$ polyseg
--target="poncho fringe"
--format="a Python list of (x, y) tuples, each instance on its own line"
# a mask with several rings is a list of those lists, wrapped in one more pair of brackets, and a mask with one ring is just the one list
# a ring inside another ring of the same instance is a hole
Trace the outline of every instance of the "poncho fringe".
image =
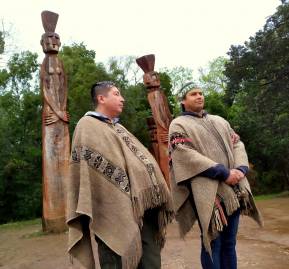
[[(229, 169), (235, 168), (243, 165), (249, 166), (246, 152), (243, 144), (240, 140), (233, 144), (231, 137), (233, 131), (227, 121), (220, 117), (211, 115), (207, 115), (202, 118), (187, 116), (180, 116), (172, 121), (169, 132), (170, 140), (171, 188), (177, 220), (179, 224), (181, 238), (191, 229), (197, 218), (192, 212), (197, 211), (199, 221), (201, 226), (204, 246), (209, 253), (211, 253), (210, 242), (215, 239), (226, 224), (224, 217), (215, 205), (215, 198), (220, 196), (226, 216), (230, 216), (239, 208), (241, 208), (241, 214), (252, 217), (260, 226), (263, 226), (263, 221), (260, 213), (255, 204), (248, 181), (245, 176), (239, 184), (240, 192), (246, 194), (246, 198), (239, 200), (232, 187), (223, 182), (203, 177), (197, 176), (202, 172), (215, 165), (222, 164)], [(183, 190), (187, 187), (187, 191)]]
[(95, 269), (92, 241), (96, 236), (122, 258), (122, 265), (124, 269), (136, 269), (142, 254), (142, 248), (140, 231), (143, 224), (142, 219), (146, 210), (155, 208), (157, 212), (158, 226), (156, 241), (162, 247), (165, 239), (165, 228), (174, 216), (170, 193), (162, 174), (154, 158), (142, 144), (120, 124), (112, 125), (87, 116), (81, 119), (77, 125), (73, 138), (69, 180), (67, 184), (68, 201), (67, 212), (67, 222), (69, 229), (69, 243), (68, 250), (70, 254), (81, 262), (87, 269)]

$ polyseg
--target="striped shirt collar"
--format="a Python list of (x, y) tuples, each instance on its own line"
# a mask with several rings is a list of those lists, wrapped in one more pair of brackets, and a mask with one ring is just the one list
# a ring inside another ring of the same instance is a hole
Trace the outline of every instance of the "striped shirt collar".
[(204, 110), (203, 110), (201, 115), (197, 114), (199, 113), (186, 111), (182, 112), (181, 116), (182, 115), (187, 115), (200, 118), (205, 117), (208, 113)]

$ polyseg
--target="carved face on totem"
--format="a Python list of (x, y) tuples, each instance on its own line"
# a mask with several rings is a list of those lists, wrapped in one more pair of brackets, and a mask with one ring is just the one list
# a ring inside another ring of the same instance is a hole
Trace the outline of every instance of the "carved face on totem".
[(40, 43), (42, 46), (44, 54), (45, 53), (58, 53), (59, 49), (61, 45), (60, 39), (58, 34), (57, 34), (53, 32), (46, 32), (46, 33), (42, 35), (41, 41)]
[(160, 78), (158, 73), (154, 71), (150, 71), (150, 72), (144, 74), (143, 79), (144, 83), (147, 88), (155, 88), (160, 87)]

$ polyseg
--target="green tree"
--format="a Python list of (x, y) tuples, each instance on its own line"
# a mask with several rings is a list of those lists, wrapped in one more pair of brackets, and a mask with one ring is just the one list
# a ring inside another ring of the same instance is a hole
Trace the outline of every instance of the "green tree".
[(258, 172), (260, 182), (259, 187), (259, 191), (279, 191), (289, 188), (289, 161), (288, 157), (289, 151), (289, 107), (287, 101), (289, 97), (289, 75), (288, 71), (289, 61), (289, 3), (285, 1), (278, 8), (276, 13), (269, 17), (263, 29), (259, 31), (242, 46), (232, 46), (229, 52), (230, 59), (226, 65), (225, 73), (228, 78), (228, 82), (225, 97), (227, 104), (232, 105), (230, 117), (234, 125), (238, 127), (241, 135), (246, 142), (250, 158)]
[(179, 92), (183, 85), (188, 82), (194, 80), (193, 77), (193, 70), (189, 68), (186, 68), (181, 66), (177, 66), (170, 69), (168, 68), (163, 68), (162, 67), (161, 72), (165, 73), (170, 77), (172, 86), (171, 91), (175, 94), (179, 94)]
[(114, 80), (114, 77), (109, 74), (106, 70), (105, 66), (101, 63), (96, 64), (95, 59), (95, 52), (92, 50), (88, 50), (83, 43), (77, 44), (76, 43), (70, 46), (64, 46), (60, 53), (60, 58), (63, 60), (65, 72), (68, 78), (68, 108), (70, 115), (70, 128), (71, 134), (74, 129), (79, 119), (89, 110), (93, 110), (90, 94), (90, 89), (93, 83), (98, 81), (109, 80)]
[(5, 43), (4, 35), (3, 31), (0, 31), (0, 55), (4, 53)]
[(140, 84), (135, 85), (129, 82), (133, 78), (128, 78), (129, 74), (128, 67), (132, 65), (132, 57), (115, 58), (111, 58), (106, 66), (102, 63), (95, 63), (95, 52), (92, 50), (88, 50), (84, 44), (80, 43), (81, 44), (74, 44), (71, 46), (64, 46), (60, 52), (60, 56), (64, 64), (65, 71), (68, 77), (68, 87), (69, 91), (68, 95), (70, 119), (70, 129), (72, 134), (75, 127), (79, 119), (89, 110), (94, 110), (91, 100), (90, 93), (90, 89), (92, 84), (98, 81), (110, 80), (115, 82), (120, 89), (126, 101), (125, 108), (121, 116), (121, 122), (133, 133), (146, 144), (148, 143), (148, 136), (147, 134), (145, 118), (149, 115), (148, 107), (148, 103), (146, 99), (146, 93), (144, 87)]
[(41, 209), (41, 110), (40, 95), (33, 82), (33, 77), (37, 76), (36, 72), (38, 65), (36, 61), (38, 55), (28, 52), (13, 55), (7, 64), (7, 68), (0, 71), (6, 74), (6, 80), (0, 84), (0, 144), (1, 149), (0, 156), (0, 223), (12, 220), (35, 217), (40, 215)]
[(225, 69), (225, 64), (226, 64), (228, 60), (224, 57), (219, 57), (209, 62), (208, 66), (204, 68), (200, 68), (199, 71), (199, 83), (202, 88), (203, 89), (207, 92), (211, 92), (212, 91), (221, 93), (225, 92), (227, 84), (227, 79), (224, 73)]
[(136, 63), (136, 57), (134, 56), (124, 56), (122, 57), (111, 57), (108, 62), (109, 70), (113, 75), (116, 79), (117, 77), (119, 81), (122, 81), (123, 85), (127, 84), (136, 86), (139, 83), (141, 83), (143, 74), (142, 70), (139, 67)]
[(125, 105), (123, 113), (121, 115), (121, 123), (141, 141), (144, 145), (149, 146), (149, 136), (147, 127), (146, 118), (151, 116), (151, 111), (147, 99), (147, 95), (146, 90), (143, 84), (139, 84), (137, 85), (129, 85), (122, 88), (122, 94), (125, 99)]
[[(37, 59), (37, 55), (27, 51), (13, 54), (7, 64), (6, 68), (0, 70), (0, 159), (0, 223), (13, 220), (33, 218), (41, 215), (41, 126), (41, 95), (39, 89), (39, 79)], [(71, 117), (70, 128), (71, 134), (76, 124), (86, 111), (93, 109), (90, 98), (90, 86), (97, 81), (110, 80), (114, 81), (121, 90), (126, 100), (125, 109), (121, 116), (121, 122), (146, 145), (149, 145), (149, 137), (146, 122), (146, 118), (152, 114), (147, 99), (147, 93), (144, 85), (133, 78), (127, 68), (132, 64), (132, 57), (124, 58), (123, 64), (120, 59), (118, 62), (112, 61), (106, 66), (104, 64), (95, 62), (95, 52), (86, 48), (83, 43), (64, 46), (59, 54), (63, 61), (68, 80), (68, 106)], [(166, 73), (161, 73), (160, 77), (163, 88), (169, 99), (169, 103), (172, 109), (175, 101), (171, 91), (171, 79)]]
[(229, 108), (224, 102), (224, 98), (227, 85), (227, 79), (224, 73), (225, 69), (225, 64), (227, 63), (227, 59), (224, 57), (219, 57), (211, 61), (210, 61), (207, 67), (199, 69), (199, 76), (198, 83), (204, 92), (205, 98), (205, 108), (209, 113), (218, 115), (228, 119), (228, 112)]

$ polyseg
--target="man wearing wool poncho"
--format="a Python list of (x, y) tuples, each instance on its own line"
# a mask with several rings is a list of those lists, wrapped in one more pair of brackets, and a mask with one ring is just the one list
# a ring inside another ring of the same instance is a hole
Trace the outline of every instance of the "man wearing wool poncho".
[(249, 169), (248, 160), (244, 145), (240, 140), (238, 135), (232, 130), (228, 122), (219, 116), (211, 115), (204, 111), (204, 97), (200, 88), (188, 83), (183, 88), (184, 94), (181, 102), (183, 114), (172, 121), (169, 130), (170, 148), (171, 188), (176, 215), (182, 238), (188, 232), (197, 219), (201, 232), (202, 245), (201, 252), (201, 261), (203, 269), (237, 269), (237, 261), (235, 248), (240, 213), (251, 217), (262, 227), (262, 221), (261, 216), (255, 204), (246, 175)]
[(68, 203), (67, 208), (67, 222), (69, 229), (69, 253), (76, 258), (88, 269), (96, 268), (96, 263), (94, 259), (92, 239), (97, 241), (99, 262), (102, 269), (157, 269), (161, 268), (160, 250), (164, 243), (165, 229), (167, 225), (171, 220), (173, 215), (173, 208), (170, 194), (163, 176), (154, 158), (140, 142), (118, 122), (118, 117), (123, 108), (124, 100), (116, 86), (110, 81), (95, 83), (91, 89), (91, 96), (96, 108), (95, 111), (88, 112), (80, 120), (75, 129), (72, 144), (70, 166), (70, 175), (67, 186)]

